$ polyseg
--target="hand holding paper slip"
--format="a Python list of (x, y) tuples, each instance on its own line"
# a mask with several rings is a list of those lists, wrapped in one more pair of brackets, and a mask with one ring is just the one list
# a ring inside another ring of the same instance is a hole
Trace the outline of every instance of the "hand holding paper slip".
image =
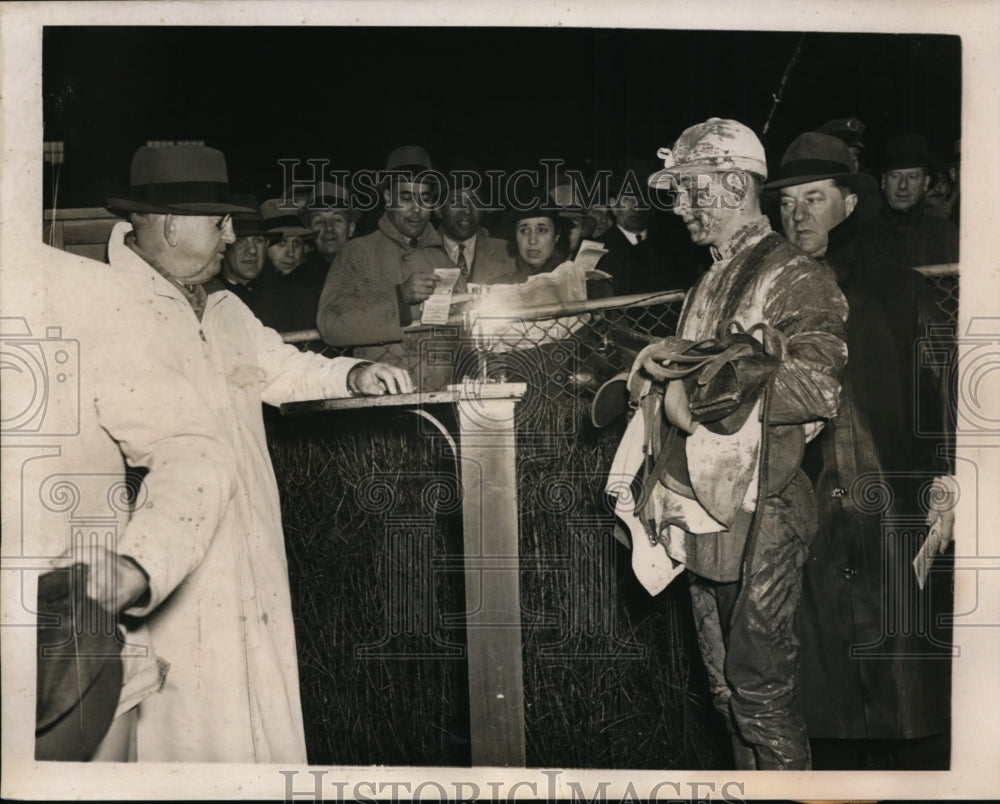
[(421, 317), (421, 324), (446, 324), (448, 321), (453, 289), (461, 273), (460, 269), (435, 268), (434, 272), (437, 282), (433, 294), (424, 301)]
[(604, 254), (608, 253), (608, 249), (602, 244), (595, 241), (584, 239), (573, 262), (577, 265), (581, 266), (586, 269), (595, 269), (598, 262)]
[(954, 509), (958, 498), (958, 491), (954, 478), (947, 476), (935, 478), (929, 497), (930, 502), (927, 520), (928, 534), (913, 562), (914, 571), (916, 575), (919, 588), (923, 589), (929, 572), (933, 557), (944, 552), (952, 540), (955, 515)]

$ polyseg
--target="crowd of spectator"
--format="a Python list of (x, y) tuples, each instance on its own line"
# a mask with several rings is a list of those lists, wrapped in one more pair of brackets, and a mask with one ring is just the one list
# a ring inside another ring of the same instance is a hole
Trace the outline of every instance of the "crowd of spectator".
[[(317, 330), (327, 344), (384, 357), (387, 351), (403, 362), (404, 338), (420, 320), (422, 306), (440, 281), (434, 269), (460, 268), (453, 290), (459, 300), (475, 286), (518, 283), (575, 259), (584, 239), (599, 243), (605, 250), (599, 269), (610, 276), (600, 294), (617, 296), (689, 289), (711, 262), (708, 250), (692, 242), (680, 219), (670, 213), (669, 195), (649, 188), (645, 180), (658, 167), (654, 159), (622, 159), (602, 180), (586, 181), (579, 175), (535, 171), (531, 192), (498, 197), (485, 191), (489, 178), (473, 162), (459, 157), (440, 169), (422, 146), (402, 146), (389, 154), (384, 170), (393, 177), (376, 185), (378, 205), (361, 203), (344, 177), (290, 183), (279, 198), (240, 197), (260, 214), (236, 219), (238, 240), (227, 248), (224, 270), (211, 287), (235, 292), (265, 324), (283, 332)], [(871, 161), (864, 143), (865, 125), (856, 118), (841, 118), (816, 127), (816, 131), (837, 137), (849, 147), (853, 171), (877, 178), (883, 192), (865, 199), (862, 214), (868, 241), (887, 259), (909, 267), (958, 261), (958, 142), (953, 158), (936, 159), (921, 136), (906, 134), (891, 138)], [(773, 193), (761, 201), (776, 228), (781, 220)]]

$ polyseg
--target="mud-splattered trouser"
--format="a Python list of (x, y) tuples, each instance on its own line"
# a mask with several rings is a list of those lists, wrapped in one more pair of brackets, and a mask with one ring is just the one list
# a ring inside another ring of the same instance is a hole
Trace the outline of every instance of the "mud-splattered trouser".
[(715, 707), (724, 715), (734, 748), (737, 769), (809, 769), (810, 753), (799, 685), (799, 644), (793, 629), (801, 597), (802, 569), (808, 550), (808, 543), (816, 531), (815, 502), (809, 485), (793, 480), (780, 496), (768, 498), (747, 567), (750, 574), (741, 581), (720, 584), (691, 573), (690, 586), (699, 644), (708, 672)]

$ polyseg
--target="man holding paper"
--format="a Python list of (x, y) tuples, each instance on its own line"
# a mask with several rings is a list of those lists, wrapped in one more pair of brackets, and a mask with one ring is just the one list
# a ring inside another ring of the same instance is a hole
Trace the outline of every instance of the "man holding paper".
[(785, 237), (812, 257), (832, 268), (848, 303), (847, 339), (848, 355), (837, 414), (806, 448), (804, 464), (817, 496), (819, 526), (805, 565), (799, 630), (802, 646), (802, 689), (815, 769), (938, 769), (947, 767), (948, 746), (950, 639), (940, 619), (951, 607), (947, 558), (930, 564), (950, 543), (957, 488), (950, 476), (947, 366), (954, 344), (925, 279), (917, 272), (884, 259), (880, 251), (865, 248), (861, 235), (869, 219), (878, 213), (878, 186), (874, 177), (853, 171), (851, 150), (839, 138), (809, 131), (796, 138), (785, 151), (778, 176), (764, 189), (778, 194)]
[(426, 390), (440, 378), (430, 376), (419, 364), (419, 348), (404, 338), (404, 329), (421, 319), (421, 304), (433, 294), (438, 282), (434, 269), (454, 267), (443, 248), (440, 234), (429, 224), (440, 190), (427, 152), (419, 146), (403, 146), (393, 151), (387, 159), (386, 170), (388, 177), (382, 186), (386, 209), (374, 233), (346, 242), (333, 261), (321, 295), (317, 316), (317, 328), (326, 343), (336, 346), (355, 346), (354, 355), (365, 359), (380, 360), (411, 370), (421, 389)]

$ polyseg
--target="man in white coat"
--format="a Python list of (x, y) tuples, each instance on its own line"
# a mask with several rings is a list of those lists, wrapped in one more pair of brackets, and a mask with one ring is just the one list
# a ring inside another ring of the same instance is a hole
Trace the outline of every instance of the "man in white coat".
[[(89, 551), (88, 594), (131, 625), (125, 636), (131, 646), (148, 639), (148, 656), (157, 658), (157, 672), (127, 665), (119, 713), (97, 757), (151, 761), (306, 763), (289, 585), (277, 487), (265, 439), (261, 403), (413, 391), (411, 379), (403, 370), (387, 365), (301, 352), (262, 325), (237, 297), (227, 292), (206, 294), (202, 285), (218, 272), (226, 244), (234, 241), (223, 154), (200, 145), (169, 148), (140, 148), (133, 158), (130, 193), (109, 200), (109, 206), (127, 213), (131, 222), (116, 225), (108, 242), (109, 272), (126, 308), (88, 311), (103, 321), (107, 339), (141, 348), (126, 375), (117, 364), (89, 374), (97, 419), (128, 464), (148, 468), (135, 510), (112, 552), (99, 547)], [(90, 471), (114, 471), (110, 466), (87, 466)]]

